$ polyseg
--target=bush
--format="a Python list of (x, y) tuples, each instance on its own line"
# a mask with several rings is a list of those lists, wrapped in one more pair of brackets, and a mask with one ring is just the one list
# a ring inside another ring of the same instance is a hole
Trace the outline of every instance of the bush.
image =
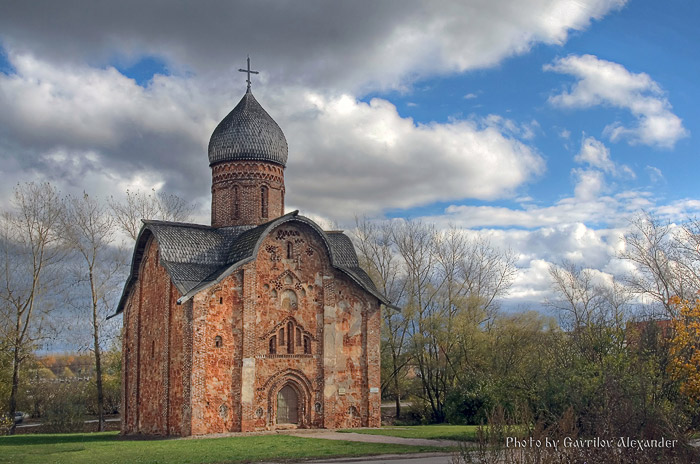
[[(571, 463), (606, 464), (650, 464), (660, 462), (672, 464), (680, 464), (699, 461), (700, 453), (688, 444), (688, 438), (661, 424), (654, 431), (642, 430), (632, 435), (625, 435), (618, 430), (610, 429), (608, 424), (600, 422), (588, 433), (583, 433), (580, 424), (585, 421), (570, 408), (554, 423), (546, 427), (542, 421), (534, 421), (527, 408), (517, 408), (516, 414), (508, 414), (502, 407), (496, 407), (488, 416), (488, 427), (480, 426), (477, 431), (477, 446), (470, 443), (463, 443), (458, 454), (453, 460), (453, 464), (479, 463), (484, 464), (520, 464), (531, 463), (548, 464)], [(624, 440), (628, 438), (632, 440), (677, 440), (674, 446), (665, 448), (651, 446), (646, 448), (626, 445)], [(599, 446), (596, 441), (608, 440), (612, 446)]]
[(66, 382), (64, 383), (56, 383), (57, 387), (47, 400), (45, 424), (47, 432), (55, 433), (76, 432), (83, 431), (84, 427), (85, 403), (85, 385), (81, 382)]
[(427, 404), (426, 404), (420, 399), (411, 400), (411, 405), (406, 408), (402, 411), (401, 419), (395, 420), (393, 425), (397, 426), (410, 425), (423, 425), (431, 423), (432, 415)]
[(8, 415), (0, 415), (0, 436), (9, 434), (10, 430), (11, 429), (14, 422), (12, 418)]
[(447, 396), (445, 402), (445, 413), (447, 422), (451, 424), (475, 425), (484, 424), (487, 418), (487, 414), (493, 407), (493, 399), (485, 383), (478, 381), (472, 381), (452, 390)]

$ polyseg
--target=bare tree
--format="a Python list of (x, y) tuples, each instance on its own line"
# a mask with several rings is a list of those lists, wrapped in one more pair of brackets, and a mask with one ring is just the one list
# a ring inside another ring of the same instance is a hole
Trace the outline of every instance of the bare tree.
[(626, 308), (630, 300), (630, 292), (625, 286), (613, 280), (605, 283), (602, 275), (597, 274), (594, 270), (582, 267), (570, 262), (566, 262), (560, 266), (551, 265), (549, 269), (554, 297), (546, 300), (545, 304), (559, 311), (562, 325), (569, 330), (573, 340), (590, 361), (595, 361), (605, 353), (604, 347), (617, 348), (622, 347)]
[(419, 222), (407, 221), (396, 228), (393, 235), (398, 253), (401, 257), (406, 281), (405, 312), (410, 321), (410, 332), (413, 357), (417, 367), (424, 397), (431, 409), (434, 419), (440, 422), (445, 418), (444, 406), (447, 392), (458, 383), (465, 373), (464, 367), (469, 358), (470, 349), (476, 332), (484, 329), (484, 325), (493, 318), (497, 305), (497, 300), (506, 293), (516, 274), (513, 253), (504, 253), (490, 246), (487, 241), (469, 239), (463, 230), (453, 228), (441, 231)]
[[(16, 408), (21, 364), (33, 351), (37, 342), (41, 339), (43, 326), (48, 322), (45, 318), (52, 306), (44, 298), (55, 283), (51, 278), (51, 267), (60, 261), (64, 256), (58, 231), (64, 212), (63, 204), (57, 191), (48, 183), (28, 183), (16, 186), (12, 203), (14, 208), (2, 216), (0, 243), (2, 256), (2, 281), (0, 291), (0, 311), (2, 335), (12, 356), (12, 382), (9, 403), (9, 413), (13, 418)], [(10, 433), (15, 433), (13, 425)]]
[(643, 213), (631, 221), (630, 230), (624, 237), (626, 248), (619, 254), (620, 258), (632, 263), (635, 270), (625, 277), (625, 283), (634, 293), (648, 297), (663, 308), (667, 316), (672, 316), (675, 310), (669, 302), (671, 297), (676, 296), (682, 299), (692, 299), (700, 286), (697, 268), (700, 261), (698, 227), (697, 222), (692, 221), (682, 228), (675, 228), (648, 213)]
[(152, 189), (150, 193), (126, 190), (126, 198), (124, 202), (111, 197), (109, 204), (120, 228), (134, 240), (138, 237), (142, 224), (141, 219), (156, 219), (169, 221), (182, 222), (190, 221), (194, 209), (194, 205), (175, 195), (156, 191)]
[[(67, 246), (77, 254), (80, 262), (76, 274), (78, 284), (87, 284), (89, 288), (89, 308), (92, 338), (92, 350), (94, 354), (97, 392), (98, 431), (104, 430), (104, 399), (101, 343), (103, 334), (102, 325), (108, 312), (112, 311), (118, 289), (124, 277), (121, 273), (125, 267), (124, 252), (114, 246), (118, 226), (117, 221), (107, 208), (98, 201), (85, 193), (80, 197), (68, 197), (66, 203), (66, 212), (63, 230)], [(84, 300), (77, 300), (76, 305), (84, 308)]]
[[(382, 293), (395, 305), (400, 305), (404, 297), (406, 285), (406, 281), (400, 273), (401, 269), (398, 257), (395, 250), (393, 234), (394, 228), (391, 222), (378, 223), (369, 221), (365, 218), (356, 218), (356, 227), (354, 235), (356, 246), (359, 252), (360, 265), (368, 273)], [(407, 366), (411, 359), (407, 351), (408, 325), (409, 320), (402, 311), (392, 307), (383, 307), (383, 314), (382, 347), (383, 355), (390, 360), (388, 364), (383, 361), (382, 391), (389, 390), (394, 394), (396, 417), (400, 417), (402, 393), (401, 381), (405, 376)]]

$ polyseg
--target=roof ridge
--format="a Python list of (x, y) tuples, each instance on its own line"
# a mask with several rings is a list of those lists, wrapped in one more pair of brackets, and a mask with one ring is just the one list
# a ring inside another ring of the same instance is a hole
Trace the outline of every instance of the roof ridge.
[(178, 226), (194, 228), (206, 229), (215, 230), (215, 228), (209, 225), (204, 224), (190, 223), (181, 222), (149, 219), (141, 219), (142, 223), (149, 225), (153, 224), (154, 225), (163, 225)]

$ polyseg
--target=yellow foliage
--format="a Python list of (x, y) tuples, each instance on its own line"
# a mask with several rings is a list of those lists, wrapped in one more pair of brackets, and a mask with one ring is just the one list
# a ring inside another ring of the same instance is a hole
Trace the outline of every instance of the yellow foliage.
[(678, 310), (672, 320), (674, 332), (670, 347), (671, 362), (669, 367), (673, 378), (681, 382), (681, 393), (695, 403), (700, 403), (700, 299), (696, 299), (693, 303), (674, 297), (670, 301)]

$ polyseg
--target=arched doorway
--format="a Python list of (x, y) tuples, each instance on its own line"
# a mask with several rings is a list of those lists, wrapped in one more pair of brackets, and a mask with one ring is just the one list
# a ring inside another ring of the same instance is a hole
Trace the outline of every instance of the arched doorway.
[(278, 393), (277, 398), (277, 424), (298, 424), (298, 411), (299, 407), (298, 402), (298, 395), (295, 389), (288, 384), (283, 387)]

